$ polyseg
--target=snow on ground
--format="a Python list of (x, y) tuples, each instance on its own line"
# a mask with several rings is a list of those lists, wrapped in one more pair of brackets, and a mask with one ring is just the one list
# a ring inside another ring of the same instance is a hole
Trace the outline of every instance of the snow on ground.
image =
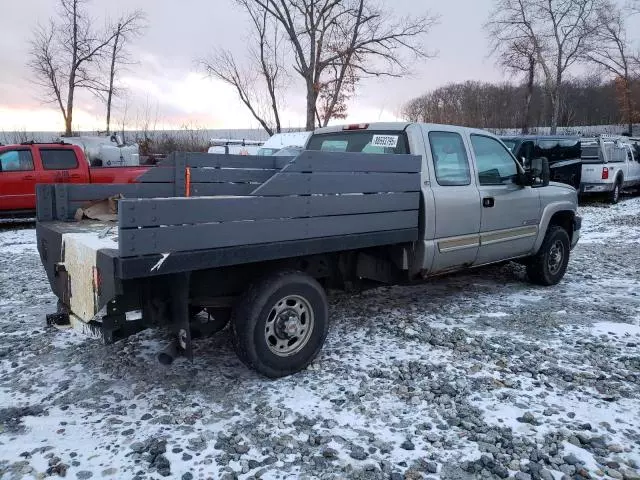
[(64, 474), (69, 478), (374, 478), (546, 478), (640, 478), (640, 198), (630, 198), (613, 207), (590, 204), (582, 206), (583, 238), (574, 252), (567, 275), (560, 285), (547, 289), (526, 284), (522, 267), (515, 265), (490, 267), (409, 287), (386, 287), (353, 296), (338, 293), (331, 296), (331, 331), (321, 355), (305, 372), (276, 381), (263, 378), (241, 365), (232, 350), (228, 330), (196, 343), (194, 363), (180, 360), (164, 368), (154, 358), (166, 341), (161, 331), (147, 331), (107, 347), (72, 330), (45, 328), (44, 315), (55, 310), (55, 302), (37, 255), (34, 226), (0, 226), (0, 478), (32, 478)]

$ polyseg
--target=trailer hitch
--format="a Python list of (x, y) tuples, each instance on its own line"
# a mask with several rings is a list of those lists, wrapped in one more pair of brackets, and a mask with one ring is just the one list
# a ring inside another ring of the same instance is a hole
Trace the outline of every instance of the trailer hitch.
[(56, 313), (46, 314), (46, 326), (63, 326), (70, 325), (70, 321), (69, 308), (62, 302), (59, 299), (57, 303)]

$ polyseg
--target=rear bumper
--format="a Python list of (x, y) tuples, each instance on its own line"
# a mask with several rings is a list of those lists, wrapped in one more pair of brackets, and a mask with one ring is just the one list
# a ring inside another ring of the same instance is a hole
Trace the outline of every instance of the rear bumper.
[(580, 194), (600, 193), (605, 192), (609, 192), (613, 190), (615, 185), (612, 181), (612, 183), (582, 183), (580, 186)]
[(571, 240), (571, 249), (573, 249), (577, 244), (579, 240), (582, 222), (582, 218), (580, 216), (576, 215), (574, 218), (574, 225), (573, 232)]

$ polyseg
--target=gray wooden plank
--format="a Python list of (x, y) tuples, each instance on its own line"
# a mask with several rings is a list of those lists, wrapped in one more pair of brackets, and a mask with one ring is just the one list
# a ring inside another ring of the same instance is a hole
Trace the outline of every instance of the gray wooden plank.
[(89, 184), (85, 185), (75, 184), (68, 184), (68, 195), (70, 200), (95, 200), (119, 194), (129, 198), (169, 197), (173, 195), (173, 185), (168, 183), (167, 184), (159, 183), (143, 183), (139, 184)]
[(258, 168), (271, 169), (275, 168), (275, 157), (265, 156), (235, 155), (199, 153), (187, 153), (187, 166), (194, 167), (209, 167), (220, 168), (224, 167), (231, 168)]
[(197, 225), (144, 228), (119, 231), (119, 243), (120, 253), (122, 257), (161, 253), (227, 247), (237, 245), (245, 245), (352, 234), (413, 228), (418, 226), (418, 210), (408, 211), (294, 219), (271, 219), (267, 220), (201, 224)]
[(248, 195), (258, 186), (257, 184), (243, 183), (191, 183), (191, 196), (206, 196), (229, 195)]
[[(213, 182), (250, 182), (261, 183), (265, 181), (279, 170), (273, 169), (228, 168), (191, 167), (191, 181), (200, 183)], [(153, 167), (139, 177), (139, 182), (144, 183), (164, 183), (173, 182), (175, 177), (175, 167)]]
[(69, 218), (70, 209), (69, 205), (70, 197), (70, 184), (56, 184), (54, 190), (54, 195), (55, 215), (55, 219), (66, 220)]
[(123, 228), (220, 222), (244, 220), (261, 220), (265, 219), (311, 217), (397, 211), (418, 209), (420, 194), (416, 192), (402, 193), (359, 195), (335, 195), (276, 197), (256, 197), (178, 198), (122, 200), (120, 209), (122, 213), (121, 224)]
[(373, 172), (406, 173), (416, 173), (421, 171), (422, 160), (420, 156), (399, 154), (378, 154), (347, 152), (303, 151), (286, 168), (286, 172)]
[(186, 196), (186, 174), (187, 158), (187, 154), (183, 152), (176, 152), (173, 154), (174, 160), (174, 178), (173, 187), (174, 191), (173, 196), (180, 197)]
[(156, 166), (151, 168), (146, 172), (139, 177), (137, 182), (144, 183), (169, 183), (174, 181), (175, 175), (175, 171), (173, 167)]
[(314, 173), (289, 173), (283, 172), (277, 174), (253, 191), (251, 195), (272, 196), (315, 194), (360, 193), (420, 191), (420, 176), (416, 173), (371, 173), (349, 172), (336, 173), (332, 172)]
[(36, 184), (36, 216), (38, 221), (52, 221), (54, 218), (54, 185), (48, 184)]
[(243, 182), (262, 183), (267, 180), (278, 171), (274, 169), (236, 169), (198, 168), (191, 168), (191, 183), (202, 183), (213, 182), (217, 183), (232, 182)]
[(156, 254), (132, 257), (115, 257), (116, 277), (123, 279), (129, 279), (162, 275), (178, 272), (201, 270), (231, 265), (237, 265), (264, 261), (342, 251), (413, 242), (419, 239), (419, 228), (376, 232), (281, 242), (182, 252), (177, 252), (167, 256), (158, 268), (158, 262), (163, 259), (162, 255)]

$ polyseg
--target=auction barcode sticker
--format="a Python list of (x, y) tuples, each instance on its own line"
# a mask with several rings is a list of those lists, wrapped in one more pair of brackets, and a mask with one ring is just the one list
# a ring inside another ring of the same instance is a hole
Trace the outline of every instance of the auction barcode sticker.
[(371, 146), (390, 148), (396, 148), (398, 140), (398, 136), (390, 135), (373, 135)]

